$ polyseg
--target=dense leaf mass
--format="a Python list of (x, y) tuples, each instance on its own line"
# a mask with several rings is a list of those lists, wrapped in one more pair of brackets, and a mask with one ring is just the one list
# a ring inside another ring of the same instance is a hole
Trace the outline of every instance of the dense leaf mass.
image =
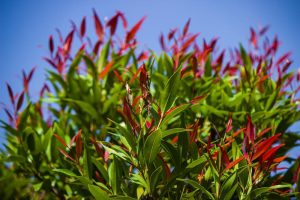
[[(87, 33), (87, 17), (83, 18), (78, 27), (74, 24), (65, 38), (58, 32), (58, 38), (49, 36), (49, 56), (43, 59), (52, 67), (47, 72), (47, 80), (40, 90), (40, 98), (36, 101), (32, 100), (29, 85), (34, 69), (27, 74), (23, 72), (23, 90), (16, 94), (8, 83), (6, 87), (12, 104), (4, 109), (9, 118), (1, 121), (6, 137), (5, 150), (1, 151), (0, 188), (1, 199), (102, 199), (270, 199), (288, 199), (299, 196), (299, 161), (286, 153), (298, 144), (299, 136), (289, 128), (300, 119), (297, 95), (300, 75), (289, 71), (291, 64), (290, 53), (278, 55), (279, 42), (277, 38), (269, 39), (266, 35), (267, 27), (257, 30), (250, 28), (250, 43), (248, 51), (241, 45), (233, 50), (221, 50), (216, 39), (199, 41), (199, 33), (194, 34), (189, 31), (190, 19), (182, 30), (173, 29), (166, 35), (161, 35), (159, 39), (162, 49), (160, 54), (141, 49), (136, 37), (144, 22), (144, 17), (131, 27), (127, 22), (124, 13), (118, 12), (104, 23), (94, 10), (92, 18), (95, 32)], [(90, 38), (91, 33), (96, 36), (95, 42)]]

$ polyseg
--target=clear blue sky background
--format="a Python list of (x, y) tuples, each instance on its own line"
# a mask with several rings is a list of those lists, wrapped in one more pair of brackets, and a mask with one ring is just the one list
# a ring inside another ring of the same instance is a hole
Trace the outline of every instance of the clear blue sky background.
[[(166, 33), (171, 28), (183, 26), (188, 19), (192, 19), (191, 28), (192, 32), (201, 32), (200, 37), (211, 38), (215, 36), (220, 36), (220, 44), (223, 48), (234, 47), (240, 42), (246, 43), (249, 37), (249, 26), (257, 27), (261, 25), (271, 25), (270, 36), (277, 34), (282, 42), (281, 50), (293, 52), (294, 66), (295, 71), (300, 65), (300, 1), (294, 0), (253, 0), (249, 1), (233, 0), (217, 0), (213, 1), (195, 0), (184, 0), (180, 1), (172, 0), (112, 0), (106, 1), (93, 0), (0, 0), (0, 7), (0, 102), (9, 103), (5, 84), (7, 80), (16, 91), (21, 87), (21, 69), (27, 70), (36, 65), (37, 71), (31, 84), (32, 90), (37, 92), (45, 78), (43, 71), (47, 65), (41, 58), (48, 54), (48, 36), (55, 33), (55, 28), (59, 28), (65, 35), (70, 28), (70, 19), (79, 24), (83, 16), (87, 16), (89, 22), (87, 26), (92, 26), (92, 8), (96, 9), (102, 21), (105, 16), (111, 17), (117, 9), (123, 11), (131, 25), (146, 14), (147, 18), (138, 36), (144, 46), (159, 51), (158, 35), (162, 32)], [(0, 142), (3, 141), (3, 130), (0, 130)], [(1, 108), (0, 119), (6, 118)], [(295, 129), (300, 127), (295, 125)]]

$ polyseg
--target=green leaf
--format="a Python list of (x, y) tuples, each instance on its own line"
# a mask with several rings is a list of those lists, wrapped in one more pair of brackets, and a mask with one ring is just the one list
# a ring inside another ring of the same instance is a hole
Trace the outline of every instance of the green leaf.
[(208, 197), (213, 200), (215, 199), (214, 197), (206, 188), (199, 184), (195, 181), (188, 179), (177, 179), (175, 180), (182, 181), (189, 184), (195, 188), (200, 190)]
[(27, 145), (32, 154), (36, 154), (42, 151), (42, 147), (41, 138), (37, 135), (36, 131), (31, 128), (32, 127), (27, 127), (26, 129), (25, 127), (24, 133), (25, 133), (27, 137), (26, 138)]
[(68, 176), (74, 177), (78, 176), (76, 174), (71, 171), (67, 169), (54, 169), (51, 171), (62, 173)]
[(41, 183), (37, 183), (33, 185), (34, 192), (35, 190), (36, 192), (40, 190), (43, 184), (43, 182), (39, 182)]
[(111, 197), (111, 199), (118, 200), (136, 200), (136, 198), (134, 198), (126, 196), (118, 196), (114, 197)]
[(228, 177), (222, 185), (221, 196), (220, 200), (221, 199), (226, 200), (231, 200), (231, 199), (235, 192), (238, 186), (238, 184), (236, 180), (237, 175), (236, 174), (235, 172), (233, 175), (229, 175)]
[(168, 137), (168, 136), (183, 132), (191, 131), (192, 129), (177, 128), (172, 128), (174, 129), (165, 130), (167, 131), (162, 131), (162, 138)]
[(116, 132), (117, 136), (118, 134), (122, 134), (125, 138), (127, 142), (131, 147), (132, 148), (136, 147), (135, 146), (135, 141), (133, 136), (132, 138), (132, 133), (130, 132), (125, 128), (118, 123), (110, 119), (107, 120), (111, 121), (114, 125), (115, 124), (118, 130)]
[(205, 63), (205, 70), (204, 74), (206, 77), (210, 77), (212, 74), (211, 58), (211, 56), (210, 55), (209, 55)]
[(149, 194), (150, 190), (150, 187), (148, 182), (139, 174), (132, 174), (132, 177), (130, 178), (132, 182), (138, 184), (140, 186), (144, 187)]
[(77, 105), (84, 111), (91, 115), (91, 117), (95, 118), (93, 119), (98, 119), (98, 114), (97, 112), (91, 104), (90, 106), (90, 104), (83, 101), (77, 100), (66, 98), (65, 98), (62, 100), (69, 102), (75, 103)]
[(109, 178), (108, 173), (106, 169), (100, 161), (93, 157), (92, 158), (92, 162), (100, 172), (102, 176), (105, 180), (107, 182), (109, 182)]
[(75, 58), (73, 60), (69, 68), (67, 75), (68, 80), (72, 79), (72, 76), (74, 73), (79, 64), (80, 64), (83, 53), (83, 51), (79, 52)]
[(190, 106), (190, 104), (183, 104), (181, 105), (176, 107), (172, 110), (169, 112), (167, 112), (163, 119), (161, 123), (161, 126), (164, 126), (166, 124), (177, 115), (182, 112)]
[(84, 176), (76, 176), (76, 179), (80, 181), (82, 185), (83, 184), (85, 186), (89, 184), (93, 184), (93, 182), (88, 178)]
[[(117, 145), (113, 145), (109, 143), (101, 142), (106, 151), (110, 153), (108, 154), (112, 154), (115, 155), (120, 158), (129, 162), (131, 161), (131, 157), (129, 156), (127, 152)], [(109, 144), (110, 146), (110, 147), (108, 146)]]
[(87, 137), (84, 137), (83, 142), (84, 142), (84, 146), (83, 161), (84, 165), (83, 163), (83, 171), (85, 176), (91, 179), (93, 175), (92, 168), (91, 153), (89, 148), (89, 144), (86, 138)]
[(52, 128), (49, 128), (45, 135), (44, 136), (42, 141), (42, 145), (45, 151), (47, 150), (48, 146), (51, 141), (51, 139), (53, 135)]
[(292, 188), (292, 186), (290, 185), (274, 185), (276, 186), (264, 187), (258, 188), (251, 191), (251, 192), (247, 197), (246, 199), (249, 200), (255, 199), (259, 196), (270, 191), (271, 190), (275, 189), (288, 188)]
[(206, 158), (203, 154), (200, 158), (194, 161), (191, 162), (191, 164), (190, 162), (186, 168), (189, 169), (191, 169), (203, 164), (208, 160)]
[(120, 184), (119, 177), (120, 179), (119, 174), (119, 168), (120, 166), (118, 165), (118, 161), (114, 156), (113, 158), (110, 165), (109, 166), (108, 171), (109, 179), (109, 183), (113, 191), (113, 194), (117, 194), (119, 189)]
[(162, 134), (160, 130), (158, 129), (150, 134), (147, 138), (145, 142), (144, 148), (143, 153), (144, 151), (144, 157), (146, 160), (146, 161), (148, 164), (152, 162), (156, 157), (160, 149), (161, 142), (162, 136)]
[(88, 71), (92, 76), (95, 80), (98, 80), (98, 76), (97, 69), (94, 63), (91, 59), (91, 58), (85, 55), (84, 54), (83, 58), (86, 64)]
[(63, 89), (67, 90), (67, 85), (62, 76), (54, 72), (50, 71), (47, 72), (50, 74), (49, 80), (50, 78), (50, 81), (56, 81), (61, 85)]
[(94, 197), (97, 200), (108, 200), (110, 199), (108, 194), (103, 190), (101, 188), (94, 185), (88, 185), (88, 188), (90, 192)]
[(273, 92), (269, 97), (267, 100), (265, 108), (266, 112), (267, 111), (273, 108), (274, 104), (276, 103), (276, 99), (278, 98), (279, 91), (278, 89), (274, 91)]
[(162, 169), (162, 166), (161, 166), (157, 168), (153, 171), (153, 172), (150, 177), (150, 187), (151, 191), (155, 191), (156, 185), (157, 187), (157, 182), (161, 173)]
[(100, 57), (97, 63), (98, 69), (98, 73), (100, 73), (103, 69), (107, 62), (108, 57), (109, 53), (110, 45), (111, 41), (109, 40), (103, 47), (100, 53)]
[(251, 67), (252, 65), (251, 60), (249, 56), (243, 46), (240, 44), (240, 50), (241, 56), (243, 60), (243, 62), (245, 66), (244, 66), (246, 70), (247, 75), (251, 75)]
[(175, 72), (169, 79), (166, 84), (162, 93), (160, 101), (161, 103), (162, 114), (164, 115), (165, 112), (171, 107), (175, 100), (177, 95), (175, 94), (178, 89), (177, 83), (178, 84), (180, 80), (180, 75), (181, 67), (178, 67), (178, 68)]

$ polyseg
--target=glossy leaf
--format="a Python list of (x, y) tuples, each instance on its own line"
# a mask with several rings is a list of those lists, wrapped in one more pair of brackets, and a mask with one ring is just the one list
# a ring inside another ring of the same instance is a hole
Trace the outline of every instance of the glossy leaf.
[(144, 149), (143, 147), (144, 157), (145, 159), (148, 164), (150, 164), (156, 157), (160, 149), (161, 144), (162, 134), (160, 130), (155, 130), (157, 131), (152, 132), (147, 138), (145, 142)]
[(94, 185), (88, 185), (88, 188), (90, 192), (96, 200), (108, 200), (110, 199), (107, 193), (104, 191), (99, 187)]

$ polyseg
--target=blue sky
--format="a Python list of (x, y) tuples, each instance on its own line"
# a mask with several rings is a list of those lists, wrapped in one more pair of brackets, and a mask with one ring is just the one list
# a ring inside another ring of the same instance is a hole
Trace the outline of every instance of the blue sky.
[[(92, 26), (92, 9), (95, 8), (102, 20), (107, 16), (112, 16), (116, 10), (122, 10), (125, 14), (131, 26), (144, 15), (148, 16), (138, 36), (144, 47), (148, 47), (155, 50), (159, 50), (158, 36), (162, 32), (166, 33), (170, 29), (176, 27), (182, 27), (190, 17), (192, 21), (191, 26), (192, 31), (201, 33), (200, 38), (204, 37), (209, 39), (215, 36), (220, 38), (220, 46), (224, 48), (235, 47), (241, 42), (246, 43), (249, 36), (249, 30), (251, 26), (256, 28), (260, 25), (270, 25), (269, 35), (278, 35), (282, 43), (281, 49), (285, 51), (292, 51), (293, 65), (295, 71), (300, 65), (300, 1), (294, 0), (285, 1), (281, 0), (253, 0), (249, 1), (231, 0), (224, 1), (218, 0), (214, 1), (188, 0), (183, 1), (169, 0), (153, 0), (149, 1), (141, 0), (112, 0), (108, 1), (94, 0), (45, 0), (41, 1), (35, 0), (0, 0), (0, 70), (0, 102), (8, 104), (8, 97), (5, 82), (9, 82), (16, 91), (21, 87), (21, 69), (28, 70), (33, 67), (37, 66), (37, 71), (31, 84), (33, 91), (38, 91), (45, 77), (43, 71), (47, 65), (42, 58), (48, 54), (48, 36), (55, 33), (55, 28), (59, 28), (65, 35), (70, 28), (70, 20), (79, 23), (83, 16), (87, 16), (89, 22), (87, 26)], [(6, 118), (1, 108), (0, 113), (0, 119)], [(0, 141), (4, 139), (0, 130)]]

